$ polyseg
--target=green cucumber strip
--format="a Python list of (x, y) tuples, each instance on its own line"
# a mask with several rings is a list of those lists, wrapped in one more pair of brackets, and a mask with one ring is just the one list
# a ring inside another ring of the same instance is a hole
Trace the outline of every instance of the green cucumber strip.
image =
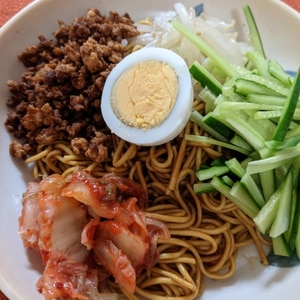
[[(255, 152), (259, 154), (256, 158), (256, 160), (259, 160), (271, 157), (272, 156), (278, 154), (278, 151), (271, 149), (265, 145), (265, 147), (260, 150), (261, 151)], [(253, 160), (254, 162), (254, 159)]]
[(250, 93), (246, 95), (246, 100), (251, 103), (264, 104), (270, 105), (283, 106), (286, 101), (286, 97), (285, 96), (277, 95), (270, 95), (254, 94)]
[[(274, 192), (276, 188), (275, 185), (275, 176), (274, 171), (273, 169), (258, 173), (259, 178), (263, 195), (265, 200), (267, 201)], [(255, 174), (250, 174), (253, 175)]]
[(245, 139), (240, 136), (236, 134), (230, 139), (230, 141), (229, 142), (234, 145), (244, 149), (250, 153), (254, 151), (253, 147), (246, 141), (245, 140)]
[(293, 193), (291, 206), (290, 221), (289, 227), (287, 230), (284, 234), (285, 237), (292, 251), (296, 250), (295, 249), (295, 246), (297, 234), (297, 232), (299, 224), (299, 207), (300, 205), (296, 202), (299, 202), (297, 198), (297, 194), (294, 188)]
[[(277, 96), (287, 96), (289, 92), (290, 89), (284, 86), (278, 82), (273, 81), (256, 74), (251, 73), (249, 74), (244, 74), (241, 76), (236, 78), (235, 83), (236, 86), (237, 81), (241, 81), (239, 83), (241, 91), (245, 90), (245, 93), (254, 93), (270, 95)], [(252, 91), (257, 90), (257, 93)]]
[(294, 186), (292, 198), (291, 211), (291, 216), (290, 225), (288, 229), (284, 234), (287, 241), (292, 251), (296, 250), (296, 246), (297, 240), (298, 230), (300, 223), (300, 191), (299, 172), (299, 168), (298, 163), (297, 163), (294, 170)]
[(188, 40), (193, 44), (203, 53), (213, 61), (227, 76), (232, 77), (239, 75), (239, 74), (235, 68), (225, 59), (220, 55), (211, 47), (203, 40), (201, 38), (191, 31), (181, 23), (177, 21), (172, 21), (172, 26), (181, 34)]
[(259, 110), (263, 111), (264, 110), (268, 111), (269, 110), (273, 110), (277, 111), (277, 110), (282, 112), (283, 108), (282, 106), (266, 104), (261, 104), (245, 102), (234, 102), (226, 101), (228, 102), (223, 102), (219, 104), (217, 109), (230, 111), (233, 110), (237, 111), (242, 110)]
[(295, 217), (295, 225), (296, 227), (298, 224), (298, 227), (294, 229), (294, 230), (293, 234), (295, 235), (294, 246), (295, 246), (296, 254), (299, 260), (300, 260), (300, 185), (299, 180), (298, 178), (297, 185), (297, 203)]
[(260, 133), (260, 134), (264, 140), (265, 141), (271, 139), (272, 133), (271, 129), (275, 127), (271, 125), (273, 125), (272, 123), (270, 124), (269, 120), (254, 120), (252, 116), (248, 119), (248, 123), (250, 127)]
[(295, 241), (295, 248), (298, 259), (300, 260), (300, 221), (298, 225), (297, 235)]
[(224, 102), (227, 102), (228, 101), (228, 97), (227, 97), (223, 94), (221, 94), (216, 98), (215, 103), (215, 110), (217, 106)]
[(245, 174), (245, 170), (241, 165), (238, 160), (234, 157), (229, 160), (228, 159), (225, 163), (227, 167), (228, 167), (231, 172), (240, 178)]
[(249, 6), (250, 5), (245, 5), (243, 8), (244, 13), (247, 23), (249, 29), (250, 39), (253, 45), (255, 50), (259, 52), (264, 57), (266, 57), (265, 53), (261, 39), (256, 23), (256, 22), (251, 9)]
[(260, 124), (263, 128), (264, 127), (267, 132), (268, 132), (267, 136), (270, 137), (272, 136), (272, 132), (275, 130), (276, 126), (276, 125), (273, 120), (256, 120), (255, 121), (253, 117), (253, 124), (256, 121), (256, 123)]
[(296, 125), (296, 126), (290, 129), (286, 134), (286, 138), (288, 138), (298, 136), (300, 135), (300, 126), (298, 125)]
[(207, 114), (209, 112), (214, 110), (216, 106), (216, 102), (215, 104), (217, 98), (209, 89), (205, 88), (201, 90), (199, 94), (199, 98), (203, 100), (205, 103), (205, 114)]
[(275, 182), (275, 186), (279, 186), (285, 179), (289, 170), (290, 166), (289, 165), (287, 166), (283, 166), (279, 167), (274, 170), (272, 170), (274, 173)]
[(268, 141), (264, 144), (270, 149), (275, 150), (280, 150), (285, 148), (294, 147), (300, 142), (300, 136), (292, 136), (290, 137), (286, 137), (284, 141), (282, 142), (271, 140), (272, 141)]
[(218, 146), (238, 152), (245, 155), (249, 155), (250, 153), (250, 152), (244, 149), (226, 142), (219, 141), (215, 139), (203, 136), (187, 134), (185, 135), (185, 139), (189, 141), (198, 143), (203, 144), (209, 144)]
[[(290, 126), (289, 130), (286, 135), (286, 137), (294, 135), (292, 134), (294, 133), (290, 134), (292, 130), (294, 130), (298, 127), (300, 127), (299, 124), (299, 120), (292, 120), (290, 124)], [(298, 107), (296, 110), (297, 112)], [(278, 119), (277, 122), (278, 124)], [(274, 121), (273, 119), (272, 121)]]
[(265, 205), (265, 200), (262, 193), (260, 189), (257, 185), (253, 178), (250, 174), (245, 173), (242, 177), (240, 181), (240, 182), (247, 190), (256, 203), (260, 208)]
[(193, 185), (193, 189), (196, 194), (206, 193), (210, 193), (216, 191), (216, 189), (210, 184), (212, 183), (208, 183), (198, 182)]
[(254, 67), (254, 65), (252, 61), (251, 60), (247, 60), (244, 65), (245, 69), (250, 70), (248, 71), (252, 71)]
[(294, 121), (299, 121), (300, 119), (300, 110), (298, 107), (294, 110), (294, 114), (291, 120), (291, 122)]
[(244, 78), (237, 78), (235, 82), (235, 87), (234, 91), (239, 94), (246, 96), (249, 94), (257, 94), (272, 95), (276, 96), (280, 95), (279, 93), (264, 85)]
[(197, 176), (198, 180), (203, 181), (213, 178), (214, 176), (218, 176), (223, 175), (229, 172), (229, 168), (226, 166), (212, 166), (212, 167), (204, 169), (200, 169), (196, 171), (196, 178)]
[[(259, 210), (259, 209), (255, 203), (250, 196), (250, 201), (246, 203), (246, 200), (249, 200), (249, 193), (246, 197), (244, 196), (248, 194), (245, 191), (245, 189), (235, 186), (235, 188), (231, 187), (231, 188), (220, 179), (219, 177), (215, 176), (211, 181), (211, 183), (215, 188), (218, 191), (233, 202), (234, 203), (246, 214), (251, 218), (255, 217)], [(239, 185), (238, 181), (236, 185)]]
[(290, 222), (291, 212), (291, 207), (293, 195), (293, 173), (291, 168), (288, 173), (283, 183), (282, 184), (282, 188), (279, 201), (277, 214), (275, 216), (274, 221), (271, 227), (269, 235), (273, 238), (277, 237), (281, 235), (288, 230)]
[(214, 61), (213, 62), (210, 58), (206, 58), (205, 60), (200, 63), (205, 67), (205, 69), (213, 75), (220, 83), (224, 83), (227, 77), (227, 75), (216, 65)]
[(231, 188), (230, 193), (230, 195), (234, 197), (234, 199), (238, 199), (235, 203), (243, 212), (252, 218), (257, 215), (258, 211), (259, 213), (259, 208), (254, 200), (248, 192), (244, 187), (238, 180), (237, 182), (235, 182)]
[(213, 93), (217, 96), (218, 95), (222, 93), (222, 86), (220, 82), (209, 72), (197, 61), (193, 63), (189, 69), (190, 72), (193, 78), (199, 82), (203, 88), (206, 87)]
[(246, 102), (245, 96), (243, 95), (237, 94), (235, 91), (235, 79), (237, 78), (227, 78), (227, 79), (224, 83), (222, 89), (222, 95), (220, 95), (217, 97), (223, 96), (224, 100), (234, 102)]
[(275, 255), (282, 256), (288, 257), (292, 255), (292, 251), (289, 245), (284, 236), (285, 235), (281, 235), (275, 238), (272, 238), (273, 251)]
[(225, 175), (221, 177), (222, 181), (226, 184), (231, 187), (233, 186), (234, 182), (228, 175)]
[(194, 122), (200, 127), (213, 137), (218, 140), (226, 142), (227, 140), (225, 137), (211, 127), (203, 121), (203, 115), (197, 111), (192, 111), (191, 116), (191, 121)]
[(278, 210), (279, 203), (283, 187), (283, 185), (282, 185), (278, 187), (278, 188), (271, 196), (266, 202), (264, 206), (262, 207), (258, 213), (253, 219), (254, 222), (258, 229), (260, 233), (265, 234), (268, 232), (271, 227), (273, 223)]
[(300, 157), (300, 144), (298, 144), (294, 147), (291, 147), (280, 150), (276, 152), (273, 156), (258, 160), (250, 161), (246, 169), (246, 172), (250, 174), (256, 173), (260, 173), (266, 171), (274, 169), (287, 164), (291, 162), (291, 160), (296, 159), (299, 155)]
[[(274, 107), (275, 109), (274, 110), (264, 111), (258, 111), (253, 114), (253, 119), (257, 120), (262, 119), (270, 119), (272, 118), (273, 120), (277, 119), (279, 120), (283, 113), (283, 108), (275, 107)], [(299, 121), (300, 119), (300, 109), (298, 108), (297, 107), (294, 111), (294, 114), (290, 122), (290, 123), (293, 121)], [(291, 124), (289, 124), (287, 128), (287, 130), (289, 130), (291, 126)], [(261, 108), (264, 109), (265, 109), (265, 107)], [(275, 122), (278, 123), (279, 123), (279, 121)], [(272, 107), (269, 108), (273, 109)]]
[(210, 165), (213, 166), (223, 166), (225, 165), (225, 161), (228, 159), (223, 155), (213, 160)]
[(279, 118), (282, 114), (283, 113), (279, 110), (274, 110), (272, 111), (259, 111), (254, 113), (253, 116), (254, 120), (259, 120), (268, 119)]
[(241, 76), (246, 80), (248, 80), (266, 87), (272, 90), (273, 90), (274, 94), (278, 93), (276, 94), (283, 96), (287, 96), (289, 92), (290, 89), (287, 87), (278, 82), (271, 80), (268, 79), (256, 74), (252, 73), (248, 73)]
[(227, 126), (221, 122), (215, 117), (211, 114), (213, 113), (207, 113), (203, 118), (203, 123), (210, 127), (221, 135), (226, 139), (228, 140), (229, 139), (233, 136), (234, 132)]
[(252, 51), (247, 53), (246, 54), (246, 55), (251, 61), (255, 66), (258, 72), (258, 74), (266, 78), (271, 78), (271, 76), (269, 72), (269, 63), (266, 59), (260, 52), (256, 51)]
[(249, 162), (253, 160), (254, 158), (250, 156), (247, 157), (240, 162), (240, 163), (242, 166), (242, 167), (246, 169), (247, 166)]
[(292, 83), (293, 79), (292, 76), (288, 75), (284, 70), (278, 63), (274, 61), (270, 61), (269, 64), (269, 72), (270, 74), (284, 85), (288, 87), (290, 87)]
[(300, 93), (300, 66), (294, 80), (291, 88), (287, 97), (286, 103), (285, 104), (283, 108), (283, 112), (279, 120), (279, 122), (277, 126), (273, 135), (273, 140), (282, 141), (283, 141), (289, 128), (291, 122), (296, 108)]
[(237, 134), (239, 135), (247, 141), (251, 146), (253, 148), (257, 151), (265, 147), (264, 146), (265, 140), (258, 131), (254, 129), (251, 125), (249, 125), (248, 121), (236, 112), (232, 111), (229, 115), (227, 111), (216, 109), (213, 113), (214, 116), (233, 131)]

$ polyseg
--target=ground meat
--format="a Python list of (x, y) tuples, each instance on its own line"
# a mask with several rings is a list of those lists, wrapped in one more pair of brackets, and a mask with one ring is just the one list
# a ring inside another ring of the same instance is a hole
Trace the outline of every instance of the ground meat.
[(50, 40), (40, 34), (38, 44), (26, 48), (18, 57), (27, 69), (19, 81), (7, 81), (11, 97), (7, 99), (8, 115), (5, 124), (8, 131), (12, 133), (16, 138), (25, 140), (24, 144), (14, 141), (9, 148), (12, 156), (24, 159), (34, 153), (38, 145), (46, 145), (59, 141), (69, 141), (76, 152), (98, 162), (106, 159), (111, 139), (109, 131), (104, 123), (100, 110), (101, 94), (106, 78), (115, 65), (128, 53), (122, 45), (122, 41), (138, 34), (137, 30), (128, 14), (122, 16), (115, 12), (110, 12), (109, 16), (104, 16), (96, 9), (90, 9), (85, 16), (77, 18), (69, 25), (59, 20), (59, 27)]
[(73, 151), (75, 155), (84, 156), (85, 156), (90, 159), (97, 162), (102, 162), (104, 157), (105, 158), (108, 156), (107, 149), (104, 145), (106, 141), (111, 138), (107, 135), (100, 132), (96, 132), (96, 136), (89, 141), (88, 141), (84, 138), (76, 138), (72, 139), (71, 144), (72, 151)]
[(17, 158), (26, 159), (27, 155), (26, 151), (24, 150), (22, 145), (16, 141), (14, 141), (10, 144), (9, 149), (9, 151), (11, 155)]

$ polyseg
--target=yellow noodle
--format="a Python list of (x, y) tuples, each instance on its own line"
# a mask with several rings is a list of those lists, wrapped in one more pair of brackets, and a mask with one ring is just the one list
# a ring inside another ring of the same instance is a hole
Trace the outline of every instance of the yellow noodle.
[(37, 170), (38, 176), (40, 176), (44, 178), (45, 177), (48, 175), (47, 166), (48, 165), (44, 165), (42, 160), (38, 160), (37, 163)]
[[(192, 267), (183, 263), (174, 263), (176, 264), (168, 263), (161, 263), (159, 259), (158, 267), (152, 268), (150, 279), (146, 274), (138, 280), (138, 284), (137, 293), (149, 299), (165, 299), (163, 300), (172, 299), (193, 299), (201, 293), (202, 284), (202, 278), (198, 268)], [(192, 247), (187, 242), (176, 239), (171, 239), (166, 241), (160, 241), (167, 247), (164, 247), (165, 251), (176, 251), (177, 247), (182, 248), (186, 248), (188, 252)], [(165, 294), (162, 295), (161, 291), (156, 293), (157, 289), (160, 285)], [(151, 288), (152, 284), (155, 289), (155, 294), (153, 294), (153, 290), (146, 287)], [(188, 277), (187, 274), (191, 274)], [(167, 288), (164, 286), (167, 285)]]
[(52, 149), (52, 147), (50, 146), (48, 147), (44, 150), (32, 156), (25, 160), (26, 165), (27, 164), (31, 164), (30, 163), (38, 161), (45, 157)]
[(127, 176), (128, 172), (128, 168), (117, 168), (113, 166), (110, 166), (106, 164), (105, 167), (105, 171), (103, 175), (106, 173), (114, 173), (120, 176)]
[[(175, 163), (172, 170), (171, 177), (166, 194), (169, 194), (171, 190), (172, 192), (174, 189), (177, 181), (177, 177), (179, 174), (181, 166), (184, 160), (184, 156), (186, 147), (188, 142), (184, 139), (182, 139), (179, 149), (179, 151), (175, 161)], [(186, 134), (190, 133), (189, 132), (189, 126), (186, 126), (185, 133)]]
[(125, 141), (121, 140), (120, 140), (114, 156), (113, 159), (112, 163), (114, 167), (122, 167), (126, 162), (134, 157), (136, 153), (136, 149), (137, 147), (135, 145), (131, 144), (127, 150), (123, 153)]
[(267, 265), (268, 265), (268, 260), (265, 254), (265, 252), (263, 248), (263, 246), (259, 237), (259, 234), (255, 228), (254, 224), (253, 223), (242, 211), (238, 210), (235, 211), (235, 212), (238, 216), (240, 218), (243, 220), (245, 220), (244, 224), (248, 230), (252, 237), (254, 242), (256, 245), (259, 252), (262, 263), (262, 264)]
[(89, 164), (85, 169), (90, 172), (93, 173), (93, 172), (97, 167), (98, 163), (97, 162), (93, 162)]
[(251, 236), (247, 230), (243, 229), (243, 230), (238, 232), (235, 236), (235, 247), (242, 247), (253, 243), (253, 240)]
[[(165, 148), (158, 149), (160, 150), (156, 152), (155, 153), (156, 147), (151, 147), (150, 150), (150, 154), (149, 158), (151, 162), (154, 166), (159, 168), (164, 169), (171, 167), (171, 165), (173, 158), (173, 152), (170, 143), (167, 143)], [(162, 162), (158, 160), (163, 154), (167, 154), (167, 158)]]
[(73, 167), (70, 167), (65, 170), (62, 174), (62, 176), (66, 177), (67, 176), (70, 174), (71, 174), (76, 170), (79, 168), (76, 166)]
[(190, 184), (186, 184), (186, 186), (193, 200), (195, 207), (194, 211), (196, 215), (195, 223), (192, 225), (197, 228), (200, 227), (202, 220), (202, 213), (201, 202), (198, 196), (193, 191), (192, 185)]
[(48, 153), (44, 159), (45, 163), (46, 163), (47, 167), (55, 173), (60, 173), (61, 171), (61, 170), (58, 165), (57, 167), (56, 156), (58, 155), (62, 155), (61, 150), (57, 149), (56, 150), (52, 150), (52, 151)]
[(74, 155), (73, 151), (72, 150), (69, 145), (69, 144), (63, 142), (59, 142), (55, 144), (55, 148), (60, 149), (65, 153), (67, 154), (65, 155)]
[(187, 264), (192, 265), (196, 264), (196, 260), (192, 257), (186, 256), (180, 256), (180, 257), (168, 259), (164, 259), (164, 263), (168, 264), (179, 263), (183, 263)]
[[(196, 290), (196, 287), (192, 280), (190, 281), (186, 280), (186, 277), (184, 276), (180, 276), (180, 274), (175, 273), (174, 270), (166, 270), (166, 267), (162, 269), (162, 268), (153, 267), (153, 268), (152, 272), (157, 273), (155, 274), (161, 275), (166, 278), (168, 278), (176, 284), (177, 284), (182, 287), (186, 287), (188, 289), (193, 291)], [(150, 281), (148, 281), (141, 286), (143, 287), (147, 287), (149, 284), (150, 286)]]

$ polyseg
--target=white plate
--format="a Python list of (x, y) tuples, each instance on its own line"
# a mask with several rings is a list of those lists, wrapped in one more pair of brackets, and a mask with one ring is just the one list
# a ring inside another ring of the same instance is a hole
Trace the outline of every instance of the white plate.
[[(0, 117), (1, 121), (0, 134), (0, 279), (0, 287), (11, 300), (37, 300), (43, 298), (35, 291), (35, 284), (40, 275), (41, 265), (39, 257), (25, 250), (18, 235), (18, 219), (21, 207), (20, 200), (30, 176), (21, 163), (14, 160), (9, 156), (8, 146), (11, 139), (3, 125), (6, 118), (6, 108), (5, 101), (8, 96), (6, 81), (10, 79), (18, 79), (23, 68), (17, 60), (17, 54), (28, 45), (37, 43), (37, 34), (43, 34), (49, 37), (53, 31), (57, 29), (57, 20), (61, 19), (67, 22), (78, 16), (84, 15), (89, 8), (97, 7), (105, 14), (112, 10), (120, 12), (129, 12), (133, 19), (138, 19), (154, 15), (158, 11), (172, 9), (175, 0), (155, 0), (147, 1), (125, 0), (91, 0), (87, 1), (77, 0), (39, 0), (30, 5), (0, 29)], [(246, 36), (246, 28), (242, 10), (242, 5), (249, 4), (253, 10), (268, 56), (278, 61), (286, 70), (296, 70), (300, 62), (300, 15), (279, 1), (273, 0), (263, 0), (204, 0), (205, 10), (210, 14), (225, 20), (236, 19), (241, 32), (241, 36)], [(300, 276), (300, 267), (287, 269), (281, 269), (273, 267), (262, 267), (257, 256), (255, 249), (251, 247), (241, 251), (238, 259), (236, 272), (231, 279), (223, 281), (208, 281), (205, 292), (202, 299), (220, 299), (224, 300), (251, 299), (298, 299), (300, 292), (299, 280)], [(202, 0), (187, 0), (183, 2), (187, 7), (198, 4)]]

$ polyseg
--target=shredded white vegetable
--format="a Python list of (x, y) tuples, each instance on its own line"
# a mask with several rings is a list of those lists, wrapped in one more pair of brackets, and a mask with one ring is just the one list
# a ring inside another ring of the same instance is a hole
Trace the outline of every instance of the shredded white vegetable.
[(176, 20), (183, 23), (187, 27), (203, 39), (221, 55), (227, 60), (233, 64), (241, 67), (245, 63), (244, 55), (252, 47), (244, 41), (238, 41), (238, 33), (235, 27), (236, 23), (234, 19), (227, 22), (208, 15), (203, 12), (198, 16), (194, 7), (187, 9), (183, 3), (179, 2), (174, 5), (174, 10), (170, 11), (162, 12), (152, 19), (147, 19), (136, 23), (137, 28), (142, 34), (135, 38), (134, 43), (146, 47), (153, 46), (166, 48), (174, 51), (184, 58), (189, 67), (195, 61), (204, 63), (206, 58), (197, 48), (179, 34), (171, 25), (171, 21)]

